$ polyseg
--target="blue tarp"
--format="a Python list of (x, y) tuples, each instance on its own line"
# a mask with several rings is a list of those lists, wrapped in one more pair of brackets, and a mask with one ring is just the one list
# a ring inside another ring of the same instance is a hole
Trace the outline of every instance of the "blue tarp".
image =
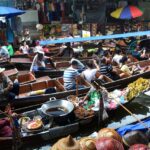
[(64, 39), (50, 40), (44, 40), (40, 41), (40, 45), (44, 45), (55, 44), (59, 43), (74, 42), (82, 42), (86, 41), (99, 40), (109, 39), (122, 38), (126, 38), (135, 36), (139, 36), (150, 35), (150, 31), (142, 31), (138, 32), (133, 32), (120, 34), (108, 35), (102, 36), (98, 36), (83, 38), (82, 37), (78, 38), (69, 39), (69, 38)]
[[(140, 130), (141, 131), (146, 131), (147, 129), (145, 126), (140, 123), (136, 123), (136, 124), (127, 125), (118, 129), (117, 132), (122, 136), (126, 133), (130, 131)], [(150, 129), (150, 117), (144, 120), (143, 121)]]

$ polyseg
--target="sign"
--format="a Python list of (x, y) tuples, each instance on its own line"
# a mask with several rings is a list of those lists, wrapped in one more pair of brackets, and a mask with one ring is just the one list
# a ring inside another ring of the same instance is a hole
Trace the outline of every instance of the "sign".
[(90, 31), (88, 31), (82, 30), (82, 37), (84, 38), (92, 36), (91, 35)]

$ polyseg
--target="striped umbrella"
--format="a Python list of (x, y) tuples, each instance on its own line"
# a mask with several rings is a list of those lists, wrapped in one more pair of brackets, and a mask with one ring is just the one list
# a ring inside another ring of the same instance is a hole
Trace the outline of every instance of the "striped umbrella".
[(111, 13), (111, 16), (117, 19), (130, 19), (139, 17), (143, 15), (143, 11), (137, 7), (135, 6), (131, 6), (133, 5), (129, 6), (128, 6), (116, 9), (115, 11)]

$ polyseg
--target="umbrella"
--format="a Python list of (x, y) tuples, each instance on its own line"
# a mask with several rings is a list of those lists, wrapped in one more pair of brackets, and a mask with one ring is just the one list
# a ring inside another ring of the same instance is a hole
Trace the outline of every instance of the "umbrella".
[(6, 7), (0, 6), (0, 17), (4, 17), (9, 18), (19, 15), (26, 13), (25, 12), (25, 11), (14, 8), (10, 7)]
[(125, 7), (119, 8), (115, 10), (115, 11), (111, 13), (111, 16), (117, 19), (130, 19), (139, 17), (143, 15), (143, 14), (142, 10), (135, 6), (127, 6)]

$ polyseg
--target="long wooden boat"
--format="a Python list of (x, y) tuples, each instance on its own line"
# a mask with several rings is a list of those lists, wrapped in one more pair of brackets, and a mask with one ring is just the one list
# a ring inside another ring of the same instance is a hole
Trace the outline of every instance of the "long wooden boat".
[[(75, 120), (64, 125), (60, 125), (54, 124), (56, 125), (51, 127), (49, 126), (47, 128), (46, 124), (42, 129), (35, 132), (33, 132), (26, 130), (22, 130), (21, 135), (21, 141), (23, 145), (22, 146), (27, 144), (36, 142), (40, 141), (41, 142), (53, 140), (59, 138), (63, 136), (66, 136), (70, 134), (76, 133), (80, 130), (78, 129), (84, 128), (88, 125), (91, 126), (95, 124), (96, 124), (97, 119), (96, 118), (96, 114), (95, 117), (80, 119), (81, 120), (75, 119)], [(24, 112), (23, 114), (26, 116), (37, 115), (37, 114), (41, 116), (42, 115), (40, 112), (40, 106), (42, 105), (37, 105), (39, 106), (35, 106), (31, 109), (27, 111), (27, 108), (21, 109), (23, 110), (18, 110), (18, 112)], [(10, 137), (5, 137), (7, 138), (0, 137), (0, 143), (2, 147), (9, 148), (9, 150), (12, 145), (12, 138)], [(122, 122), (118, 125), (114, 124), (116, 123), (114, 121), (113, 123), (108, 125), (108, 127), (117, 128), (125, 125), (124, 122)], [(146, 114), (148, 115), (140, 115), (138, 117), (140, 116), (140, 119), (144, 119), (148, 117), (150, 117), (150, 113)], [(132, 118), (128, 124), (131, 123), (135, 122), (135, 119)], [(118, 114), (118, 110), (120, 113), (120, 108), (118, 108), (113, 111), (117, 111), (117, 116)], [(110, 111), (111, 114), (114, 112)], [(61, 80), (63, 79), (58, 79)], [(134, 105), (134, 100), (133, 103)], [(93, 129), (92, 127), (91, 130)], [(125, 117), (121, 117), (123, 118)], [(125, 119), (121, 119), (123, 120)], [(49, 123), (47, 124), (49, 125)]]
[(32, 63), (32, 62), (31, 58), (11, 58), (10, 63), (14, 65), (18, 70), (28, 70), (30, 67)]
[[(19, 91), (19, 96), (16, 97), (14, 101), (11, 102), (11, 103), (15, 108), (22, 107), (30, 105), (32, 105), (45, 102), (46, 101), (50, 99), (48, 98), (54, 97), (58, 99), (64, 98), (70, 95), (76, 95), (76, 90), (68, 90), (70, 91), (65, 90), (64, 86), (63, 85), (63, 79), (61, 78), (57, 79), (52, 79), (48, 80), (35, 82), (27, 84), (21, 85)], [(80, 83), (82, 85), (84, 85), (84, 88), (78, 90), (78, 94), (81, 95), (82, 95), (86, 94), (89, 90), (91, 85), (88, 83), (83, 79)], [(57, 93), (43, 94), (42, 94), (46, 88), (55, 88), (56, 92)], [(0, 104), (0, 108), (3, 108), (7, 105), (8, 101), (4, 101)], [(58, 82), (61, 80), (62, 83)], [(40, 91), (40, 95), (39, 93)]]
[(18, 74), (18, 70), (15, 68), (13, 69), (5, 70), (4, 73), (4, 75), (9, 77), (10, 79), (12, 76), (16, 76)]
[[(89, 127), (94, 126), (97, 122), (97, 116), (95, 113), (95, 116), (89, 118), (79, 119), (76, 118), (69, 122), (63, 125), (60, 125), (54, 122), (52, 126), (52, 122), (48, 122), (42, 129), (32, 132), (23, 128), (21, 131), (21, 138), (22, 146), (23, 146), (30, 143), (35, 144), (39, 141), (40, 142), (48, 142), (51, 140), (52, 140), (66, 136), (70, 134), (76, 133), (77, 134), (80, 129), (85, 128), (85, 127), (90, 129), (92, 133), (93, 130), (94, 129)], [(27, 111), (27, 108), (18, 111), (16, 110), (17, 113), (21, 112), (24, 116), (32, 118), (38, 115), (38, 116), (40, 115), (43, 119), (43, 113), (41, 113), (40, 104), (38, 107)], [(13, 140), (12, 137), (4, 137), (6, 138), (0, 137), (0, 140), (1, 148), (10, 149), (13, 143), (12, 140)], [(114, 122), (108, 125), (108, 127), (114, 128), (116, 129), (122, 126), (127, 125), (125, 123), (121, 121), (119, 125)], [(146, 114), (148, 115), (140, 115), (138, 117), (140, 116), (140, 119), (144, 119), (148, 117), (150, 117), (150, 113)], [(130, 116), (131, 119), (128, 123), (129, 124), (136, 122), (137, 121)], [(113, 111), (117, 111), (117, 116), (118, 114), (118, 110), (120, 113), (120, 107), (119, 107)], [(121, 120), (125, 120), (123, 116), (122, 115), (122, 119), (120, 115), (120, 118)], [(110, 112), (112, 115), (112, 113), (114, 114), (111, 110)], [(109, 118), (109, 122), (111, 119), (112, 118)], [(33, 142), (35, 141), (36, 143)]]
[[(23, 74), (19, 74), (17, 77), (18, 81), (21, 85), (24, 84), (30, 83), (36, 81), (36, 79), (34, 75), (30, 72)], [(13, 82), (15, 79), (16, 78), (12, 78)]]
[(9, 62), (9, 60), (0, 60), (0, 66), (1, 68), (10, 69), (14, 68), (14, 65)]
[[(150, 76), (150, 69), (148, 69), (148, 70), (142, 73), (137, 74), (133, 75), (130, 77), (124, 78), (114, 81), (105, 83), (101, 83), (100, 79), (99, 81), (98, 79), (97, 82), (109, 90), (116, 88), (120, 88), (125, 85), (125, 86), (130, 83), (136, 80), (141, 77), (145, 78), (149, 78)], [(130, 64), (129, 63), (129, 67), (133, 65), (138, 65), (142, 68), (147, 67), (149, 67), (150, 63), (150, 60), (146, 60), (148, 61), (142, 61)]]

